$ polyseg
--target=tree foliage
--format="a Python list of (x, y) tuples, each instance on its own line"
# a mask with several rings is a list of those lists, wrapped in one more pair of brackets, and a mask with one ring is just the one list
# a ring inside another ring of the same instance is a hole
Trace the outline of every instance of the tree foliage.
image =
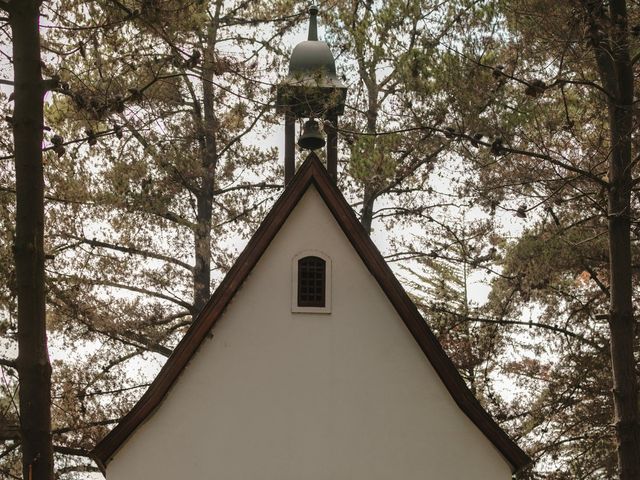
[[(636, 286), (638, 232), (634, 92), (638, 10), (634, 2), (575, 0), (560, 3), (542, 0), (344, 2), (328, 0), (321, 5), (321, 25), (349, 89), (347, 109), (339, 124), (341, 163), (338, 182), (374, 238), (388, 244), (387, 255), (477, 397), (538, 461), (531, 478), (628, 479), (632, 462), (619, 460), (639, 428), (628, 401), (637, 389), (633, 357), (637, 350), (628, 282)], [(44, 135), (45, 232), (47, 324), (53, 348), (52, 427), (58, 475), (75, 479), (96, 468), (85, 456), (90, 448), (136, 401), (233, 261), (238, 250), (282, 188), (282, 168), (270, 143), (281, 120), (274, 115), (274, 86), (285, 71), (289, 42), (305, 22), (305, 5), (296, 1), (58, 0), (44, 3), (41, 26), (43, 70), (50, 93), (46, 95)], [(16, 170), (9, 164), (17, 150), (0, 134), (3, 167), (0, 171), (0, 276), (1, 333), (10, 351), (16, 339), (16, 278), (12, 249), (16, 233)], [(2, 368), (1, 420), (4, 443), (0, 468), (9, 478), (20, 475), (16, 376), (8, 360)], [(492, 282), (485, 302), (471, 293), (478, 281)], [(11, 100), (1, 92), (3, 114), (11, 119)], [(627, 360), (614, 360), (624, 350)]]

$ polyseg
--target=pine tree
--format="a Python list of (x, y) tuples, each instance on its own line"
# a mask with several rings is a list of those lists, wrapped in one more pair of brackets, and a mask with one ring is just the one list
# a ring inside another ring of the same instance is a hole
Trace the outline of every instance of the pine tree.
[[(576, 1), (559, 3), (542, 1), (515, 1), (511, 2), (490, 2), (484, 24), (464, 41), (448, 45), (450, 71), (469, 81), (450, 83), (451, 115), (447, 132), (456, 149), (478, 173), (478, 184), (469, 186), (478, 192), (480, 201), (490, 209), (511, 213), (518, 219), (547, 215), (560, 231), (585, 231), (584, 226), (591, 226), (591, 234), (574, 243), (573, 255), (605, 236), (608, 240), (604, 254), (594, 258), (582, 256), (582, 270), (593, 286), (608, 296), (608, 338), (615, 420), (619, 479), (636, 478), (639, 474), (640, 427), (638, 423), (637, 379), (635, 372), (636, 332), (632, 306), (633, 262), (631, 242), (635, 235), (631, 228), (635, 221), (635, 140), (633, 127), (634, 65), (637, 59), (631, 56), (637, 43), (632, 27), (638, 14), (635, 5), (626, 2)], [(541, 282), (539, 288), (553, 288), (551, 284)]]

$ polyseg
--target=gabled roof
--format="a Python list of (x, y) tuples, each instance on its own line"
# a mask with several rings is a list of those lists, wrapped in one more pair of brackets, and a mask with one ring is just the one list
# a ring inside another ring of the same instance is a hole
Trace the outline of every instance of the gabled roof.
[(459, 407), (493, 444), (511, 465), (514, 472), (529, 464), (531, 460), (494, 421), (470, 391), (440, 344), (360, 223), (349, 205), (332, 181), (317, 156), (312, 153), (303, 164), (264, 220), (220, 285), (193, 323), (149, 388), (128, 414), (118, 424), (92, 451), (92, 456), (103, 471), (113, 455), (142, 422), (146, 420), (160, 404), (205, 337), (218, 320), (233, 297), (267, 248), (308, 188), (314, 185), (344, 233), (369, 271), (377, 281)]

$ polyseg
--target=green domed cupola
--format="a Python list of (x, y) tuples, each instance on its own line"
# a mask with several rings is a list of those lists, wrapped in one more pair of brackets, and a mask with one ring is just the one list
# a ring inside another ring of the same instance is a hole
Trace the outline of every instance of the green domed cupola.
[(347, 88), (337, 75), (334, 58), (326, 42), (318, 40), (317, 27), (317, 15), (319, 10), (315, 5), (309, 8), (310, 17), (308, 39), (296, 45), (291, 55), (288, 75), (278, 87), (278, 97), (277, 102), (279, 111), (291, 110), (300, 117), (324, 117), (328, 113), (343, 114)]
[(307, 140), (310, 136), (313, 141), (302, 141), (299, 145), (304, 149), (317, 149), (324, 145), (316, 119), (323, 119), (324, 129), (328, 136), (327, 149), (327, 167), (330, 175), (335, 179), (337, 158), (337, 117), (344, 113), (347, 90), (346, 86), (337, 75), (334, 57), (326, 42), (318, 40), (317, 25), (318, 8), (314, 5), (308, 9), (310, 17), (308, 39), (296, 45), (291, 55), (288, 74), (277, 88), (276, 111), (285, 115), (285, 180), (286, 184), (292, 178), (294, 169), (295, 146), (291, 137), (295, 134), (295, 119), (308, 118), (303, 136)]
[(291, 56), (289, 68), (289, 76), (308, 76), (320, 72), (329, 77), (337, 80), (335, 61), (333, 56), (326, 42), (318, 41), (317, 30), (317, 19), (318, 7), (312, 6), (309, 10), (310, 20), (308, 40), (299, 43), (294, 49)]

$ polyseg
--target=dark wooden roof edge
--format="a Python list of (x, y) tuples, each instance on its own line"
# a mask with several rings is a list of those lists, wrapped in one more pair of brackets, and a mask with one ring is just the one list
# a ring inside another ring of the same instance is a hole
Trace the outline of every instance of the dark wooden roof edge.
[(370, 272), (378, 282), (434, 368), (458, 406), (495, 446), (512, 466), (512, 471), (516, 472), (531, 463), (530, 459), (495, 422), (473, 395), (411, 300), (361, 225), (351, 208), (330, 178), (317, 156), (312, 153), (303, 164), (264, 220), (232, 267), (187, 332), (148, 389), (132, 409), (90, 453), (104, 474), (106, 466), (115, 453), (139, 425), (144, 422), (158, 406), (266, 249), (309, 186), (313, 183), (343, 231)]

